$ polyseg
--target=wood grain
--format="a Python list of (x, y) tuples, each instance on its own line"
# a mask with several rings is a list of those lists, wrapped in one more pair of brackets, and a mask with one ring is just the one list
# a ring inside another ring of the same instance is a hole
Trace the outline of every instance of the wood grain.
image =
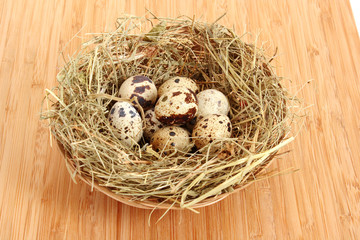
[[(306, 0), (302, 1), (260, 0), (253, 1), (237, 0), (194, 1), (140, 0), (127, 1), (81, 0), (34, 1), (6, 0), (0, 2), (0, 172), (0, 239), (271, 239), (357, 239), (360, 235), (360, 104), (359, 66), (360, 58), (360, 42), (349, 3), (345, 1)], [(59, 53), (66, 45), (65, 54), (71, 54), (78, 49), (83, 38), (77, 37), (67, 44), (79, 30), (82, 37), (88, 32), (100, 32), (113, 29), (116, 17), (123, 13), (143, 15), (146, 7), (160, 16), (194, 15), (210, 22), (215, 21), (223, 12), (228, 14), (219, 22), (235, 29), (240, 34), (246, 31), (256, 33), (261, 30), (261, 40), (267, 40), (272, 49), (278, 45), (277, 73), (291, 80), (287, 84), (293, 94), (309, 80), (313, 80), (298, 94), (310, 108), (303, 128), (296, 140), (286, 150), (293, 150), (271, 164), (270, 170), (283, 170), (293, 167), (301, 169), (293, 174), (278, 176), (255, 184), (215, 205), (201, 209), (200, 215), (187, 211), (171, 211), (156, 225), (156, 220), (163, 214), (163, 210), (153, 211), (150, 227), (147, 223), (151, 211), (133, 208), (117, 202), (98, 192), (94, 192), (84, 183), (74, 184), (70, 179), (59, 149), (49, 147), (49, 135), (44, 123), (39, 121), (39, 111), (45, 88), (54, 87), (57, 69), (62, 63)]]

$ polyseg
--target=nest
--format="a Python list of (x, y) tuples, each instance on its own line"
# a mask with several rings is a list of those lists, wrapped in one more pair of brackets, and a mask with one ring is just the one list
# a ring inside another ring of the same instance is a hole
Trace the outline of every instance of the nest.
[[(291, 98), (281, 84), (281, 78), (276, 75), (270, 62), (273, 58), (265, 55), (264, 49), (246, 43), (230, 29), (216, 23), (210, 24), (197, 21), (185, 17), (173, 19), (154, 17), (150, 18), (126, 16), (117, 20), (117, 27), (114, 32), (99, 34), (84, 44), (80, 52), (69, 60), (57, 75), (58, 86), (46, 92), (44, 104), (48, 109), (42, 111), (42, 118), (48, 119), (51, 132), (61, 147), (66, 158), (66, 165), (74, 180), (78, 177), (97, 189), (118, 200), (133, 206), (145, 208), (185, 208), (192, 209), (208, 205), (218, 201), (255, 181), (268, 176), (262, 170), (269, 164), (280, 148), (294, 138), (288, 136), (292, 114), (288, 111)], [(148, 76), (158, 86), (168, 79), (175, 76), (184, 76), (195, 80), (201, 90), (215, 88), (226, 94), (231, 105), (230, 115), (233, 131), (231, 138), (217, 140), (207, 146), (207, 151), (194, 151), (187, 154), (165, 155), (152, 149), (150, 145), (143, 140), (131, 148), (125, 146), (116, 138), (108, 120), (109, 111), (114, 102), (122, 99), (118, 98), (118, 91), (122, 82), (131, 76), (140, 74)], [(221, 145), (220, 151), (215, 152), (211, 151), (213, 144)]]

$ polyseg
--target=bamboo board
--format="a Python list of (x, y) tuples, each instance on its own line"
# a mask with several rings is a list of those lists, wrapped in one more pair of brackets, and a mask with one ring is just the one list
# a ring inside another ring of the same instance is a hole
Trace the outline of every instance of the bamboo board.
[[(271, 239), (355, 239), (360, 236), (360, 89), (359, 84), (360, 41), (348, 1), (290, 1), (270, 0), (242, 1), (232, 0), (213, 1), (197, 0), (167, 1), (163, 0), (151, 1), (140, 0), (128, 1), (81, 0), (35, 1), (0, 1), (0, 198), (0, 239)], [(147, 222), (151, 211), (134, 208), (117, 202), (98, 192), (94, 192), (84, 183), (75, 184), (71, 181), (59, 149), (49, 147), (49, 132), (39, 120), (39, 111), (45, 88), (54, 87), (57, 67), (61, 65), (59, 54), (65, 47), (65, 53), (71, 54), (79, 48), (82, 38), (73, 36), (81, 30), (79, 37), (88, 32), (101, 32), (114, 29), (114, 22), (121, 13), (143, 15), (146, 7), (159, 16), (194, 15), (210, 22), (215, 21), (224, 11), (228, 13), (219, 23), (235, 28), (239, 34), (248, 31), (254, 33), (261, 31), (261, 40), (267, 40), (270, 47), (278, 46), (277, 73), (293, 81), (287, 85), (294, 94), (305, 83), (304, 89), (297, 94), (310, 106), (303, 129), (292, 144), (285, 149), (292, 151), (274, 161), (269, 170), (301, 169), (296, 173), (278, 176), (258, 182), (214, 205), (200, 209), (200, 215), (187, 211), (170, 211), (159, 223), (155, 223), (165, 210), (155, 210), (148, 226)]]

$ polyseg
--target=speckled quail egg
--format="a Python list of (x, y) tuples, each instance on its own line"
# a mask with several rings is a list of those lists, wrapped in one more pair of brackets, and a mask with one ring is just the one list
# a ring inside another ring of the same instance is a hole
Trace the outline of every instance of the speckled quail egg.
[(162, 95), (158, 100), (155, 106), (155, 110), (156, 118), (163, 123), (170, 125), (179, 124), (184, 124), (189, 121), (193, 119), (196, 114), (198, 109), (196, 96), (194, 92), (189, 89), (185, 87), (175, 87)]
[(164, 127), (164, 125), (158, 120), (157, 119), (155, 115), (154, 109), (150, 109), (146, 111), (144, 115), (144, 127), (145, 125), (144, 132), (144, 137), (148, 140), (152, 139), (151, 138), (157, 130)]
[(113, 128), (113, 131), (116, 137), (118, 137), (125, 146), (131, 146), (137, 142), (141, 139), (143, 133), (141, 116), (131, 104), (127, 102), (116, 102), (111, 109), (109, 114), (109, 118), (110, 124)]
[(220, 114), (213, 114), (211, 115), (207, 115), (197, 122), (193, 130), (192, 135), (194, 141), (197, 148), (200, 149), (208, 144), (213, 142), (215, 140), (231, 137), (232, 130), (232, 126), (230, 120), (226, 115)]
[(159, 97), (170, 90), (171, 89), (175, 87), (185, 87), (191, 90), (196, 94), (198, 93), (198, 87), (197, 85), (192, 79), (184, 77), (174, 77), (166, 81), (159, 87), (158, 91), (158, 95)]
[(198, 114), (198, 121), (201, 118), (211, 114), (222, 114), (226, 115), (228, 114), (230, 109), (230, 105), (228, 100), (226, 96), (221, 92), (215, 89), (207, 89), (197, 94), (198, 104), (198, 109), (199, 107)]
[(138, 102), (142, 107), (144, 110), (151, 108), (156, 101), (157, 97), (157, 90), (155, 85), (152, 80), (145, 76), (139, 75), (137, 75), (129, 78), (123, 82), (120, 88), (119, 93), (120, 97), (122, 98), (131, 99), (134, 104), (136, 103), (135, 98)]
[(166, 154), (170, 153), (175, 149), (179, 151), (186, 152), (191, 149), (192, 146), (190, 138), (190, 133), (185, 129), (181, 127), (175, 126), (167, 126), (156, 131), (151, 140), (152, 147), (155, 151), (162, 152)]

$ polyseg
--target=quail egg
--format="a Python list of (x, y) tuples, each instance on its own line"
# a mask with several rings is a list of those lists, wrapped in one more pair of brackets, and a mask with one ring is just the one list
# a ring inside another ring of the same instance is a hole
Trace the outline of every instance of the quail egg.
[(148, 140), (152, 139), (151, 138), (157, 130), (165, 126), (159, 121), (157, 119), (155, 115), (154, 109), (150, 109), (146, 111), (144, 117), (144, 127), (145, 125), (144, 132), (144, 137)]
[(226, 115), (228, 114), (230, 109), (230, 105), (228, 100), (226, 96), (221, 92), (215, 89), (207, 89), (203, 91), (201, 91), (198, 95), (197, 93), (198, 105), (198, 119), (199, 119), (208, 115), (213, 114), (222, 114)]
[(184, 124), (189, 121), (193, 119), (196, 114), (198, 109), (196, 96), (193, 91), (185, 87), (175, 87), (162, 95), (158, 100), (155, 106), (155, 110), (156, 118), (161, 122), (169, 125), (180, 124)]
[(114, 128), (113, 131), (116, 137), (118, 137), (124, 145), (130, 147), (141, 139), (143, 133), (141, 116), (131, 104), (127, 102), (116, 102), (111, 109), (108, 118), (110, 122), (110, 125)]
[(194, 141), (197, 148), (200, 149), (217, 139), (227, 138), (231, 137), (232, 130), (232, 126), (230, 120), (226, 115), (220, 114), (214, 114), (210, 115), (207, 115), (197, 122), (193, 130), (192, 135)]
[(185, 87), (191, 90), (196, 94), (198, 93), (198, 87), (197, 85), (192, 79), (184, 77), (174, 77), (166, 81), (159, 87), (158, 92), (159, 97), (170, 90), (171, 89), (175, 87)]
[(188, 131), (181, 127), (175, 126), (167, 126), (156, 131), (151, 140), (152, 148), (156, 151), (163, 152), (166, 154), (170, 153), (175, 149), (179, 151), (186, 152), (191, 149), (192, 145), (191, 146), (190, 134)]
[(130, 99), (135, 104), (137, 99), (138, 102), (142, 107), (144, 110), (151, 108), (156, 101), (157, 97), (157, 90), (155, 85), (152, 80), (145, 76), (139, 75), (137, 75), (129, 78), (123, 82), (120, 88), (119, 93), (120, 97), (123, 98)]

